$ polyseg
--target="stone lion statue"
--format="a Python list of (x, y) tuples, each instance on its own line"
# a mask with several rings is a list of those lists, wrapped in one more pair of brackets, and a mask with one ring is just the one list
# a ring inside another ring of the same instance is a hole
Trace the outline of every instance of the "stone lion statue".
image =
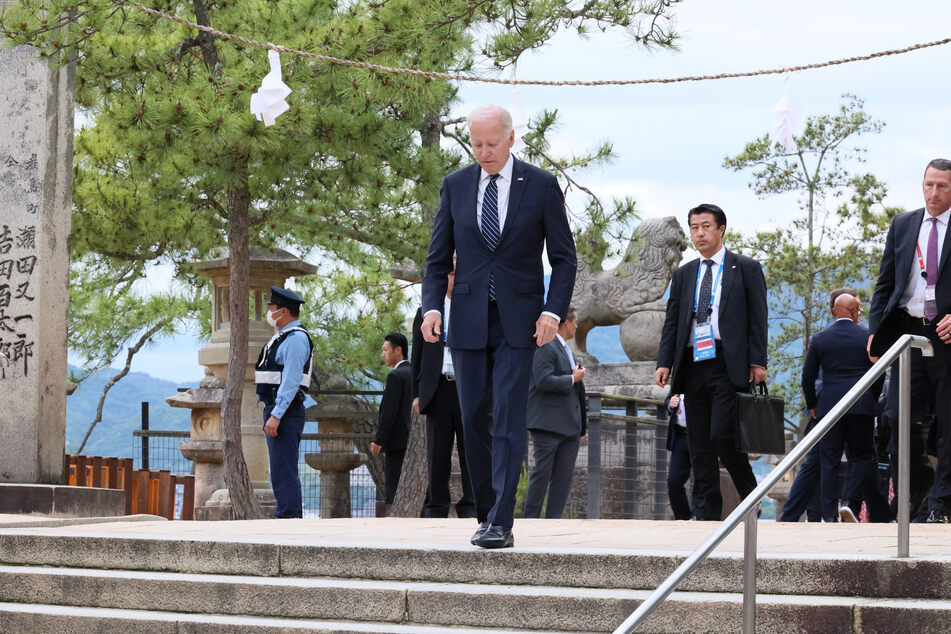
[(674, 216), (646, 219), (638, 225), (621, 262), (614, 269), (591, 272), (589, 263), (580, 258), (572, 302), (578, 312), (578, 327), (574, 340), (573, 352), (578, 362), (588, 364), (598, 363), (597, 359), (586, 351), (586, 337), (593, 327), (621, 324), (621, 344), (630, 361), (646, 361), (656, 359), (666, 303), (662, 298), (689, 242)]

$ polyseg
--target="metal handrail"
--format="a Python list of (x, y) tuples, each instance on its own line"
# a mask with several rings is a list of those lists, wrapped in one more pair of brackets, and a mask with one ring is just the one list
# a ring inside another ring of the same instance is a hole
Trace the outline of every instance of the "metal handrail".
[(911, 348), (919, 348), (924, 356), (934, 356), (931, 342), (923, 336), (903, 335), (889, 349), (822, 419), (785, 457), (696, 550), (615, 630), (615, 634), (629, 634), (660, 605), (679, 583), (703, 561), (742, 520), (746, 522), (744, 545), (744, 584), (743, 633), (755, 632), (756, 510), (759, 503), (779, 480), (789, 472), (804, 456), (886, 371), (899, 358), (899, 431), (898, 440), (899, 462), (898, 487), (898, 557), (909, 557), (909, 468), (908, 457), (910, 437), (910, 372)]

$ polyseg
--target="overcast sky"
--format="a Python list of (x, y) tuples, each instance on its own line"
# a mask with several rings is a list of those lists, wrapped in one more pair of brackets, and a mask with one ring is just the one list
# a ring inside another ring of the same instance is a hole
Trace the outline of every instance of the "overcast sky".
[[(520, 93), (530, 116), (544, 108), (558, 108), (562, 124), (553, 139), (555, 152), (582, 151), (597, 140), (611, 139), (619, 159), (609, 168), (583, 175), (582, 181), (603, 197), (633, 196), (643, 217), (674, 215), (683, 223), (688, 209), (703, 201), (723, 206), (731, 226), (748, 230), (786, 223), (798, 213), (795, 195), (758, 200), (748, 188), (749, 175), (730, 172), (720, 167), (725, 156), (738, 154), (747, 142), (771, 130), (773, 105), (784, 93), (780, 75), (669, 85), (598, 88), (523, 86)], [(645, 53), (618, 34), (595, 34), (585, 41), (566, 33), (549, 46), (525, 56), (518, 66), (518, 77), (537, 79), (628, 79), (710, 74), (798, 65), (892, 49), (951, 37), (951, 1), (927, 0), (901, 6), (892, 0), (799, 0), (793, 3), (762, 0), (691, 0), (675, 6), (681, 51)], [(951, 44), (893, 57), (793, 74), (791, 95), (807, 117), (836, 111), (845, 92), (864, 99), (866, 112), (887, 124), (881, 133), (860, 138), (859, 144), (868, 148), (866, 168), (889, 185), (889, 204), (913, 209), (922, 206), (920, 184), (924, 166), (932, 158), (951, 155), (949, 139)], [(138, 353), (132, 369), (175, 381), (198, 380), (203, 372), (196, 359), (199, 345), (189, 336)], [(512, 104), (510, 87), (466, 84), (456, 114), (463, 115), (482, 103)]]

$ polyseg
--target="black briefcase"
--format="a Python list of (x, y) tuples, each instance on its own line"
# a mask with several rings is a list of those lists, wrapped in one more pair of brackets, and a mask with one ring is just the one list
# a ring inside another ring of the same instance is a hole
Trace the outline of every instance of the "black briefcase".
[(736, 398), (734, 429), (737, 450), (747, 453), (766, 454), (785, 454), (784, 421), (784, 401), (781, 397), (769, 396), (765, 382), (759, 384), (759, 394), (751, 381), (749, 392), (737, 392)]

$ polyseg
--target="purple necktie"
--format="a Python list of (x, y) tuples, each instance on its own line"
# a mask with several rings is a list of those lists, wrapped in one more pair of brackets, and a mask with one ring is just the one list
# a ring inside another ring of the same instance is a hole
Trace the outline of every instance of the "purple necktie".
[[(938, 259), (938, 241), (937, 218), (931, 216), (932, 225), (928, 240), (926, 262), (926, 283), (928, 287), (934, 287), (937, 281)], [(931, 321), (937, 317), (936, 300), (925, 300), (924, 313), (925, 318)]]

